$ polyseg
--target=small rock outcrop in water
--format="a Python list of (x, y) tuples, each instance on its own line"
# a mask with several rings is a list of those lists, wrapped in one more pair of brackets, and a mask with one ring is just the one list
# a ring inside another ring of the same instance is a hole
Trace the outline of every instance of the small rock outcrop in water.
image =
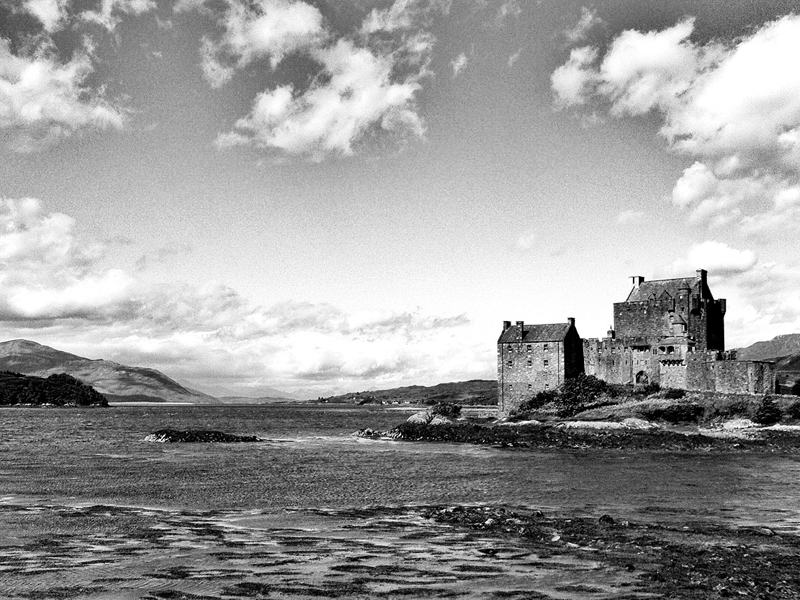
[(225, 443), (258, 442), (262, 440), (256, 436), (240, 436), (212, 430), (192, 430), (182, 431), (171, 429), (162, 429), (146, 436), (143, 441), (163, 443)]

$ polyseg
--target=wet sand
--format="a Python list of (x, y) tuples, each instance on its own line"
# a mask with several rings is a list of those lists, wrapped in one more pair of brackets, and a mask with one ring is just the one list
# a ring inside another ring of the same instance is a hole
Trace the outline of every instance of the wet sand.
[(709, 599), (730, 597), (800, 599), (800, 540), (794, 535), (782, 535), (766, 528), (732, 528), (700, 523), (668, 526), (621, 521), (606, 515), (599, 519), (496, 506), (375, 508), (354, 510), (214, 511), (179, 511), (102, 505), (80, 506), (25, 506), (8, 499), (0, 505), (1, 553), (2, 598), (168, 599), (303, 598), (550, 598), (605, 599), (662, 598)]

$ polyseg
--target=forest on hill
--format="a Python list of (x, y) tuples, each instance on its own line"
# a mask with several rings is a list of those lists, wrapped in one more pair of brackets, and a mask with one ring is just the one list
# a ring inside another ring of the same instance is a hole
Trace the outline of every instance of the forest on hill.
[(383, 390), (376, 390), (350, 393), (334, 396), (317, 398), (317, 402), (328, 403), (386, 404), (435, 404), (441, 402), (448, 402), (466, 406), (471, 405), (497, 405), (497, 380), (469, 380), (471, 381), (443, 383), (432, 386), (409, 386)]
[(106, 398), (92, 387), (87, 385), (67, 374), (55, 374), (45, 378), (26, 375), (3, 370), (0, 374), (0, 406), (30, 405), (79, 406), (108, 406)]

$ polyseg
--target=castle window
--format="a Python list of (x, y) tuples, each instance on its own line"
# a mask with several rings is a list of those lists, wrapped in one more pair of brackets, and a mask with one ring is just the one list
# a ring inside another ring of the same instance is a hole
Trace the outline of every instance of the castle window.
[(513, 391), (513, 384), (509, 384), (508, 388), (510, 392), (512, 389)]
[(527, 364), (528, 367), (532, 367), (533, 365), (533, 361), (528, 359)]
[(512, 367), (513, 365), (513, 360), (508, 360), (507, 362), (507, 366)]
[(543, 344), (543, 350), (548, 350), (548, 344)]
[(531, 390), (532, 388), (532, 384), (529, 383), (528, 386), (528, 390)]
[(548, 366), (549, 362), (546, 358), (543, 362), (544, 366)]
[(655, 354), (657, 354), (657, 348), (653, 347), (652, 349), (652, 353)]
[(532, 345), (530, 344), (528, 344), (526, 348), (527, 351), (530, 352), (532, 351)]
[(667, 349), (667, 354), (674, 354), (674, 347), (672, 346), (668, 346)]

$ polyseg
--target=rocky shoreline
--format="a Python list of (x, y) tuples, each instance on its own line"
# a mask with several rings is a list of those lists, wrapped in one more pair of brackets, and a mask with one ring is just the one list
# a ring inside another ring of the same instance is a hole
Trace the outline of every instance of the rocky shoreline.
[[(503, 537), (523, 538), (541, 559), (556, 555), (568, 555), (603, 562), (608, 568), (624, 570), (636, 575), (629, 598), (651, 593), (663, 598), (710, 599), (736, 597), (759, 599), (800, 599), (800, 572), (796, 567), (800, 558), (800, 539), (795, 535), (781, 535), (768, 528), (729, 528), (706, 523), (677, 526), (637, 524), (604, 515), (599, 518), (546, 516), (538, 511), (500, 507), (474, 507), (456, 506), (424, 508), (423, 515), (436, 521)], [(587, 587), (582, 592), (602, 591)]]
[(505, 448), (548, 450), (581, 450), (585, 449), (679, 451), (737, 451), (793, 453), (800, 451), (800, 432), (796, 426), (782, 426), (760, 427), (751, 422), (734, 421), (705, 427), (695, 426), (674, 427), (637, 419), (626, 419), (621, 422), (574, 421), (526, 422), (521, 423), (499, 422), (484, 424), (471, 422), (464, 419), (450, 420), (435, 416), (426, 419), (421, 412), (386, 432), (367, 428), (354, 432), (355, 436), (373, 439), (477, 444)]
[(220, 431), (208, 430), (187, 430), (183, 431), (168, 428), (159, 430), (145, 437), (143, 441), (161, 443), (250, 443), (264, 441), (256, 436), (243, 436), (225, 433)]

